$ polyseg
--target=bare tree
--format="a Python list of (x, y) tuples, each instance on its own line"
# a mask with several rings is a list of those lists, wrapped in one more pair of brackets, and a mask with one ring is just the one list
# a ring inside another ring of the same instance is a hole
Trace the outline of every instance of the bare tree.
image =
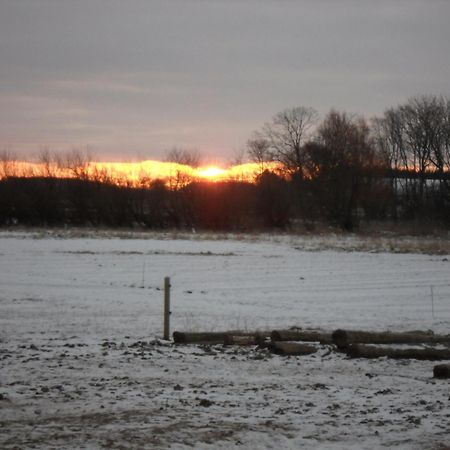
[(84, 150), (77, 148), (73, 148), (70, 152), (66, 154), (62, 161), (63, 168), (68, 169), (74, 178), (86, 181), (89, 180), (89, 168), (93, 160), (91, 151), (88, 147)]
[(403, 114), (405, 138), (408, 146), (413, 158), (414, 168), (422, 177), (432, 164), (438, 170), (442, 169), (441, 141), (442, 129), (442, 108), (441, 101), (435, 97), (422, 96), (412, 98), (404, 105), (400, 107)]
[(378, 165), (377, 157), (371, 137), (369, 128), (364, 119), (341, 112), (331, 110), (318, 129), (316, 142), (307, 146), (309, 160), (309, 171), (316, 194), (324, 208), (325, 214), (329, 216), (345, 229), (352, 230), (355, 224), (355, 214), (362, 205), (363, 193), (370, 190), (373, 168)]
[[(165, 161), (192, 168), (197, 168), (201, 163), (201, 154), (196, 150), (183, 149), (175, 147), (167, 152)], [(185, 170), (181, 168), (176, 168), (173, 175), (169, 179), (169, 187), (173, 190), (177, 190), (187, 185), (193, 181), (193, 177)]]
[(15, 154), (9, 149), (5, 149), (0, 152), (0, 179), (3, 179), (16, 176), (18, 175), (17, 158)]
[[(442, 179), (445, 164), (446, 102), (443, 97), (429, 96), (418, 96), (410, 99), (403, 105), (399, 106), (397, 110), (401, 115), (403, 138), (405, 145), (405, 166), (409, 173), (415, 172), (409, 183), (411, 188), (409, 193), (412, 208), (416, 210), (418, 206), (424, 206), (428, 188), (434, 189), (433, 184), (429, 185), (426, 180), (428, 172), (435, 172)], [(442, 180), (438, 183), (442, 185)]]
[[(386, 156), (392, 170), (392, 180), (396, 202), (400, 201), (408, 208), (404, 211), (413, 216), (430, 214), (429, 201), (434, 202), (435, 210), (441, 209), (446, 203), (447, 191), (447, 177), (445, 173), (450, 167), (450, 157), (449, 153), (450, 143), (450, 99), (436, 96), (417, 96), (410, 99), (405, 103), (397, 107), (386, 110), (383, 117), (374, 121), (375, 134), (378, 147)], [(426, 181), (431, 177), (434, 181)], [(397, 189), (397, 181), (401, 188)]]
[(166, 161), (189, 166), (193, 168), (197, 168), (201, 163), (202, 158), (200, 153), (196, 150), (177, 148), (179, 147), (174, 147), (167, 152), (166, 157)]
[(408, 192), (409, 186), (409, 182), (408, 178), (403, 178), (399, 176), (402, 170), (414, 170), (410, 166), (410, 160), (407, 146), (405, 138), (403, 114), (399, 108), (390, 108), (384, 112), (383, 117), (373, 119), (372, 124), (374, 135), (374, 140), (378, 150), (388, 168), (391, 169), (390, 179), (390, 183), (393, 194), (393, 200), (391, 214), (395, 221), (398, 219), (399, 199), (399, 191)]
[(303, 150), (303, 146), (310, 134), (314, 125), (317, 123), (318, 117), (316, 110), (310, 107), (305, 107), (301, 106), (283, 110), (275, 115), (270, 123), (266, 123), (261, 131), (255, 134), (256, 140), (267, 141), (269, 144), (270, 151), (274, 159), (284, 165), (288, 171), (302, 177), (305, 161), (305, 155)]
[(404, 126), (401, 112), (397, 109), (391, 108), (386, 110), (382, 118), (375, 118), (372, 123), (374, 132), (374, 138), (380, 152), (384, 157), (389, 166), (395, 171), (408, 167), (408, 159), (406, 156), (406, 144), (404, 138)]
[(259, 165), (259, 174), (261, 174), (266, 170), (269, 163), (274, 161), (274, 157), (269, 140), (265, 138), (256, 135), (252, 139), (247, 140), (247, 151), (251, 160)]
[(444, 166), (446, 171), (450, 171), (450, 97), (445, 100), (444, 127), (444, 145), (443, 152)]
[(57, 159), (58, 159), (57, 155), (53, 152), (47, 147), (42, 147), (38, 155), (38, 162), (41, 167), (41, 176), (48, 178), (56, 178), (58, 175), (58, 166)]
[(372, 149), (372, 144), (370, 138), (370, 130), (366, 122), (363, 118), (350, 115), (344, 112), (338, 112), (332, 109), (328, 114), (318, 130), (318, 141), (330, 150), (330, 156), (336, 164), (348, 166), (362, 167), (371, 161), (367, 159), (369, 149)]

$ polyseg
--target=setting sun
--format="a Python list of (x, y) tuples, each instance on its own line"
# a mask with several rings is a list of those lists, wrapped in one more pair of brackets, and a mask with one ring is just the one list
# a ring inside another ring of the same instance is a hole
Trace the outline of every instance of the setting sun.
[(202, 178), (204, 178), (212, 180), (216, 180), (224, 178), (225, 175), (226, 177), (227, 171), (224, 169), (220, 168), (216, 166), (211, 166), (204, 168), (200, 168), (196, 171), (196, 175)]

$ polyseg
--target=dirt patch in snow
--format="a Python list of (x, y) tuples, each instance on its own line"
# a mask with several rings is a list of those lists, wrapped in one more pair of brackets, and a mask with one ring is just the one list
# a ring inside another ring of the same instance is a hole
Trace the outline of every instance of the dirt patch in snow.
[(277, 448), (296, 448), (302, 445), (311, 448), (351, 448), (357, 443), (357, 448), (431, 448), (447, 442), (450, 427), (448, 381), (432, 379), (432, 363), (416, 361), (352, 360), (321, 347), (317, 354), (301, 357), (278, 357), (264, 349), (216, 346), (179, 346), (155, 339), (150, 341), (105, 341), (91, 345), (74, 338), (69, 341), (49, 340), (39, 345), (3, 345), (0, 357), (3, 369), (1, 386), (0, 441), (2, 448), (161, 448), (269, 448), (277, 442)]

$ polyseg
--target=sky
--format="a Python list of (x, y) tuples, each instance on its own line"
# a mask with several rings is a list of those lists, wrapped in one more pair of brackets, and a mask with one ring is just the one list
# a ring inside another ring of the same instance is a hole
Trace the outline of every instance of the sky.
[(371, 117), (418, 94), (450, 94), (450, 0), (436, 0), (184, 0), (0, 0), (0, 150), (8, 150), (21, 157), (31, 157), (46, 148), (57, 152), (89, 147), (99, 160), (132, 161), (163, 158), (172, 147), (196, 150), (212, 161), (229, 161), (239, 156), (251, 134), (282, 109), (298, 106), (313, 106), (323, 117), (331, 107)]

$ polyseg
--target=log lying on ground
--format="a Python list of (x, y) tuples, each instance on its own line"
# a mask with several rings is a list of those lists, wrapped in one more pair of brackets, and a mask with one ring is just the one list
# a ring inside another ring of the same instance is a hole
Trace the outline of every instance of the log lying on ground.
[(263, 343), (265, 339), (265, 337), (256, 334), (248, 335), (236, 335), (230, 334), (225, 336), (224, 341), (224, 345), (233, 345), (246, 346), (257, 345)]
[(442, 364), (440, 365), (436, 365), (433, 370), (433, 376), (436, 378), (450, 378), (450, 364)]
[[(173, 335), (174, 342), (180, 344), (207, 344), (211, 345), (218, 344), (225, 344), (227, 339), (241, 337), (253, 337), (257, 344), (269, 336), (269, 333), (257, 332), (252, 333), (240, 331), (209, 332), (188, 333), (175, 331)], [(248, 346), (252, 344), (244, 344)], [(241, 343), (240, 345), (245, 345)]]
[(450, 343), (450, 335), (445, 336), (439, 335), (435, 335), (431, 332), (422, 332), (418, 331), (401, 333), (389, 332), (352, 331), (338, 329), (332, 333), (332, 341), (338, 348), (345, 349), (348, 345), (356, 343), (371, 344), (413, 344), (428, 343), (432, 344), (443, 343)]
[(272, 342), (270, 345), (270, 349), (275, 353), (281, 355), (290, 355), (295, 356), (308, 355), (316, 352), (317, 348), (313, 346), (309, 345), (302, 344), (295, 342), (278, 341), (280, 342)]
[[(186, 332), (181, 332), (175, 331), (173, 334), (174, 343), (187, 344), (193, 343), (198, 344), (222, 344), (229, 332), (198, 332), (192, 333)], [(236, 334), (240, 334), (237, 331)]]
[(271, 338), (272, 342), (289, 341), (319, 342), (322, 344), (328, 344), (332, 343), (331, 333), (321, 331), (311, 330), (274, 330), (271, 334)]
[(350, 344), (346, 351), (347, 355), (353, 358), (373, 358), (388, 357), (394, 359), (407, 359), (430, 360), (450, 360), (450, 350), (444, 349), (427, 348), (421, 349), (415, 348), (401, 349), (368, 345), (360, 344)]

